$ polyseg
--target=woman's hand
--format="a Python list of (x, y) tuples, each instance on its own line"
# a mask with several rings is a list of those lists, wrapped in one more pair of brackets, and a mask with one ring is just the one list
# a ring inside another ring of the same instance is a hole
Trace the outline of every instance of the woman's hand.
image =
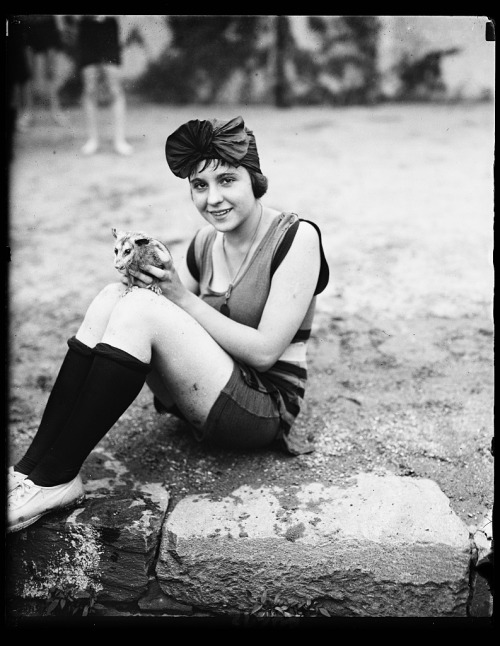
[(164, 268), (157, 267), (153, 265), (145, 265), (141, 271), (131, 271), (134, 285), (141, 287), (148, 287), (156, 278), (159, 282), (158, 285), (162, 291), (163, 295), (176, 304), (180, 305), (183, 298), (188, 291), (184, 286), (174, 266), (173, 260), (168, 252), (157, 249), (157, 253), (160, 259), (164, 264)]

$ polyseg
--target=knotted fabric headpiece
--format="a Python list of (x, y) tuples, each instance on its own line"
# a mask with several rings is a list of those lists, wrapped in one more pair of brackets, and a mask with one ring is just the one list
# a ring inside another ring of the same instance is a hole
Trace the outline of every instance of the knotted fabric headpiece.
[(208, 120), (192, 120), (182, 125), (167, 138), (165, 148), (166, 159), (173, 174), (183, 179), (188, 177), (196, 168), (201, 161), (209, 159), (219, 159), (234, 166), (242, 165), (248, 169), (261, 173), (259, 159), (254, 134), (245, 127), (242, 116), (226, 121), (216, 119)]

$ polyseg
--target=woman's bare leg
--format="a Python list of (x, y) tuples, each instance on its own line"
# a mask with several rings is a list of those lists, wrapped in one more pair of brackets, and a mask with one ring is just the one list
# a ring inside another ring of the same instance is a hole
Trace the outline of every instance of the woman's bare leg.
[[(93, 347), (100, 342), (108, 325), (109, 319), (114, 308), (124, 294), (126, 287), (120, 283), (114, 283), (108, 285), (96, 296), (88, 309), (84, 319), (76, 335), (77, 338), (88, 346)], [(175, 403), (171, 393), (167, 388), (165, 382), (157, 371), (154, 368), (147, 376), (146, 383), (152, 392), (161, 402), (167, 408), (172, 407)]]
[(134, 151), (126, 139), (125, 133), (126, 123), (126, 99), (121, 82), (120, 69), (114, 65), (105, 65), (103, 68), (112, 98), (112, 106), (114, 122), (114, 135), (113, 140), (115, 151), (122, 155), (129, 155)]
[(68, 120), (61, 107), (59, 96), (59, 92), (61, 84), (61, 53), (55, 49), (49, 49), (46, 53), (45, 61), (46, 71), (46, 78), (50, 113), (53, 120), (56, 124), (63, 126), (68, 125)]
[(160, 374), (153, 370), (147, 375), (146, 384), (154, 395), (166, 409), (171, 409), (175, 405), (175, 401), (170, 391), (166, 387), (165, 383)]
[[(164, 385), (163, 393), (168, 393), (192, 425), (199, 428), (203, 426), (213, 405), (232, 374), (234, 363), (232, 359), (194, 319), (172, 302), (145, 289), (136, 289), (119, 299), (113, 308), (101, 341), (128, 353), (145, 363), (152, 363), (154, 371)], [(77, 335), (82, 341), (94, 339), (100, 334), (100, 326), (105, 317), (88, 318), (89, 329), (86, 322)]]
[(98, 67), (90, 65), (83, 68), (82, 75), (83, 73), (84, 87), (82, 101), (86, 123), (87, 135), (88, 139), (82, 148), (83, 154), (88, 155), (94, 154), (98, 150), (99, 144), (97, 104), (97, 77)]

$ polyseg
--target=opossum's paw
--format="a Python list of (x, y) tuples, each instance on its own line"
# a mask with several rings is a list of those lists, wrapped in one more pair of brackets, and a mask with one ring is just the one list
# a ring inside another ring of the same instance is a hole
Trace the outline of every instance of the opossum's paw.
[(139, 289), (139, 286), (135, 285), (133, 286), (127, 287), (121, 296), (122, 298), (135, 289)]
[(159, 295), (163, 295), (163, 293), (159, 285), (152, 284), (147, 287), (147, 288)]

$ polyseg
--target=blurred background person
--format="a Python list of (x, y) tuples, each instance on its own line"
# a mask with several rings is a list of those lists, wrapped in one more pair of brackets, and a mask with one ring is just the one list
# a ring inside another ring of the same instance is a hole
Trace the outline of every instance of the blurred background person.
[(19, 120), (19, 129), (24, 129), (33, 123), (36, 106), (40, 104), (47, 104), (53, 121), (59, 125), (67, 125), (68, 121), (60, 105), (59, 95), (62, 79), (61, 71), (62, 57), (64, 49), (64, 27), (63, 16), (30, 14), (21, 16), (21, 23), (25, 36), (25, 44), (30, 73), (26, 86), (25, 98), (26, 104), (25, 109)]
[(9, 15), (7, 19), (6, 77), (6, 130), (7, 144), (6, 149), (9, 160), (12, 155), (14, 131), (22, 127), (21, 123), (26, 120), (26, 113), (28, 109), (28, 86), (31, 77), (31, 73), (27, 49), (24, 16), (18, 15)]
[(121, 38), (121, 29), (118, 16), (108, 15), (79, 15), (78, 21), (77, 51), (83, 79), (83, 107), (85, 115), (88, 139), (82, 148), (83, 155), (92, 155), (98, 151), (100, 144), (98, 121), (99, 97), (99, 82), (102, 77), (110, 94), (114, 122), (113, 145), (115, 151), (122, 155), (129, 155), (134, 151), (125, 138), (126, 101), (121, 82), (122, 45)]

